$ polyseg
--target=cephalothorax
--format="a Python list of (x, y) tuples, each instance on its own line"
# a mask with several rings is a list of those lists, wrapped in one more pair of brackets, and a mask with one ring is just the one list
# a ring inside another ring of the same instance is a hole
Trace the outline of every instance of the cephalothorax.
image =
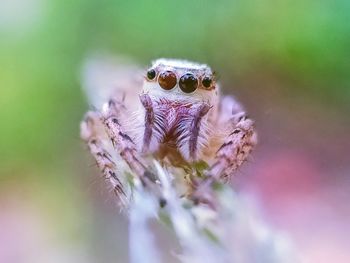
[[(194, 162), (204, 161), (210, 166), (205, 172), (206, 178), (202, 184), (207, 185), (214, 181), (229, 177), (246, 160), (257, 140), (252, 121), (247, 117), (240, 104), (232, 97), (228, 96), (220, 97), (220, 91), (214, 72), (206, 65), (181, 60), (169, 59), (158, 59), (152, 63), (151, 67), (145, 72), (144, 79), (137, 92), (138, 87), (123, 87), (123, 95), (117, 84), (115, 90), (110, 93), (110, 97), (98, 111), (88, 113), (81, 126), (81, 136), (87, 143), (91, 152), (103, 174), (110, 179), (115, 189), (119, 194), (123, 194), (123, 187), (118, 177), (118, 163), (111, 157), (117, 154), (121, 162), (125, 162), (136, 175), (145, 183), (153, 183), (144, 157), (151, 155), (160, 161), (176, 167), (191, 166)], [(136, 93), (140, 94), (138, 99), (133, 98), (127, 103), (127, 97), (135, 97)], [(107, 146), (108, 142), (114, 147)]]

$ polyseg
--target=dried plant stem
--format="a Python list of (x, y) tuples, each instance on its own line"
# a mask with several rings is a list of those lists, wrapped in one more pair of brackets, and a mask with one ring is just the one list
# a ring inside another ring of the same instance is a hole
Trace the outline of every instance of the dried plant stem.
[[(140, 185), (133, 187), (133, 196), (128, 216), (130, 221), (130, 257), (132, 263), (155, 262), (163, 262), (160, 257), (161, 248), (156, 246), (155, 237), (148, 224), (155, 219), (160, 221), (165, 218), (170, 221), (170, 225), (183, 251), (177, 255), (179, 262), (201, 262), (205, 263), (224, 262), (264, 262), (268, 263), (293, 262), (301, 262), (295, 255), (287, 238), (273, 231), (260, 220), (258, 214), (253, 212), (238, 195), (237, 196), (229, 186), (220, 185), (214, 189), (215, 200), (218, 205), (215, 210), (205, 205), (193, 205), (185, 198), (179, 198), (173, 182), (173, 175), (169, 174), (158, 162), (154, 161), (155, 166), (160, 183), (162, 193), (167, 202), (166, 206), (161, 209), (157, 196)], [(159, 213), (163, 213), (163, 217), (159, 217)]]

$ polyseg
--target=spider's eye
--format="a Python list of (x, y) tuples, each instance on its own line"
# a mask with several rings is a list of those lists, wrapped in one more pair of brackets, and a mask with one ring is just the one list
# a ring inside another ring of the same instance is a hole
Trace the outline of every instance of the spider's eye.
[(205, 76), (202, 80), (202, 85), (206, 88), (210, 88), (210, 87), (212, 83), (212, 78), (208, 76)]
[(170, 90), (175, 87), (175, 86), (177, 82), (177, 78), (175, 74), (171, 71), (164, 71), (159, 75), (158, 82), (161, 87), (166, 90)]
[(149, 80), (153, 80), (156, 76), (156, 71), (153, 69), (149, 69), (147, 72), (147, 77)]
[(194, 75), (190, 73), (186, 73), (180, 78), (179, 85), (182, 91), (186, 93), (190, 93), (195, 91), (196, 90), (198, 85), (198, 81), (196, 77)]

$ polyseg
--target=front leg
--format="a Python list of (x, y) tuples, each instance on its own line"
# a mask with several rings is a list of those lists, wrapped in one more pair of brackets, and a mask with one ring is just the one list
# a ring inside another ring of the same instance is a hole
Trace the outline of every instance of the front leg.
[(216, 153), (215, 157), (215, 161), (206, 173), (211, 181), (215, 181), (229, 177), (237, 170), (248, 157), (257, 142), (257, 135), (254, 129), (254, 122), (246, 116), (247, 115), (243, 112), (236, 114), (225, 124), (233, 129), (226, 138), (223, 144), (219, 148)]
[[(91, 112), (87, 113), (85, 118), (81, 125), (81, 137), (87, 144), (91, 153), (96, 161), (97, 165), (105, 177), (112, 183), (114, 191), (123, 203), (124, 205), (128, 205), (128, 194), (126, 194), (125, 187), (119, 178), (121, 170), (117, 169), (118, 162), (114, 161), (110, 152), (111, 148), (116, 150), (121, 158), (126, 162), (132, 172), (136, 174), (137, 178), (142, 184), (144, 186), (153, 191), (158, 196), (161, 207), (165, 204), (165, 200), (162, 196), (159, 186), (155, 183), (156, 179), (154, 174), (147, 169), (145, 160), (139, 155), (136, 149), (136, 146), (131, 138), (124, 131), (119, 119), (125, 110), (124, 104), (114, 100), (112, 100), (104, 105), (102, 113), (98, 112)], [(109, 147), (112, 142), (113, 148)]]
[(247, 159), (252, 150), (257, 143), (257, 135), (254, 129), (254, 122), (248, 118), (246, 114), (236, 102), (232, 99), (226, 99), (221, 106), (223, 110), (231, 112), (231, 116), (226, 116), (223, 112), (219, 123), (221, 127), (229, 127), (229, 129), (225, 136), (223, 144), (217, 149), (213, 163), (204, 173), (206, 177), (198, 186), (193, 195), (194, 200), (199, 201), (210, 201), (211, 185), (215, 182), (229, 178)]
[(94, 158), (98, 167), (104, 176), (111, 183), (114, 192), (120, 200), (122, 204), (127, 205), (128, 201), (127, 195), (125, 191), (125, 187), (121, 181), (118, 177), (117, 167), (116, 164), (108, 150), (108, 146), (106, 145), (105, 134), (103, 128), (102, 123), (100, 119), (99, 113), (95, 112), (88, 112), (85, 117), (81, 124), (80, 130), (81, 134), (81, 138), (85, 141), (88, 147), (90, 152)]
[(130, 136), (126, 134), (122, 126), (119, 118), (125, 108), (124, 104), (115, 100), (111, 100), (103, 106), (103, 109), (101, 119), (107, 133), (112, 143), (114, 148), (128, 165), (132, 171), (136, 174), (143, 184), (148, 186), (152, 185), (155, 179), (153, 175), (147, 169), (145, 162), (142, 158), (137, 152), (137, 148)]

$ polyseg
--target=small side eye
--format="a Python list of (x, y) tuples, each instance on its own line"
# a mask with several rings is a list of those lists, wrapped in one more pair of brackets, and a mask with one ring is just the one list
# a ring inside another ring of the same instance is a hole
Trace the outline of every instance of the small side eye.
[(170, 90), (176, 86), (177, 82), (177, 78), (175, 74), (171, 71), (165, 71), (161, 73), (158, 78), (158, 82), (161, 87), (166, 90)]
[(180, 78), (179, 85), (181, 90), (186, 93), (190, 93), (194, 92), (197, 88), (198, 84), (198, 80), (197, 79), (194, 75), (190, 73), (186, 73)]
[(210, 88), (210, 87), (212, 83), (212, 78), (208, 76), (205, 76), (202, 80), (202, 85), (206, 88)]
[(149, 80), (153, 80), (156, 76), (156, 71), (153, 69), (149, 69), (147, 72), (147, 77)]

